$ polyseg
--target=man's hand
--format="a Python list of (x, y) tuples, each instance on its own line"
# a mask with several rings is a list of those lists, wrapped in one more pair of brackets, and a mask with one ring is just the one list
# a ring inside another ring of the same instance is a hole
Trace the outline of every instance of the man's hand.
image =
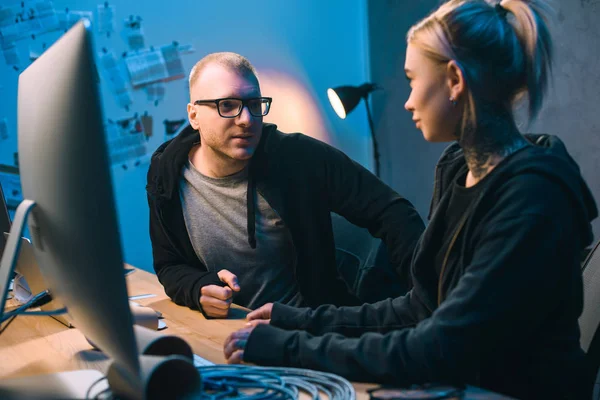
[(201, 288), (201, 292), (200, 303), (205, 314), (210, 317), (219, 318), (223, 318), (227, 317), (232, 300), (233, 291), (238, 292), (240, 289), (237, 278), (234, 274), (227, 270), (223, 269), (217, 273), (220, 280), (228, 286), (222, 287), (215, 285), (208, 285)]
[(225, 358), (229, 364), (239, 364), (243, 362), (244, 351), (249, 337), (254, 327), (249, 327), (237, 331), (232, 333), (225, 341), (224, 346), (224, 354)]
[(245, 326), (251, 327), (255, 327), (260, 324), (269, 324), (270, 322), (273, 305), (273, 303), (268, 303), (249, 313), (245, 318), (249, 321)]

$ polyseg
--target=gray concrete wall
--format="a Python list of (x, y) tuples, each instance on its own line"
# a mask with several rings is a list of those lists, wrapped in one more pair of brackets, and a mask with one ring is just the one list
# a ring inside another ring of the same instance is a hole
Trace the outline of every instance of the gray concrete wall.
[(371, 100), (375, 129), (381, 150), (381, 176), (383, 180), (415, 204), (422, 217), (426, 219), (432, 190), (434, 166), (445, 145), (427, 143), (415, 127), (410, 115), (404, 108), (404, 104), (411, 92), (403, 70), (406, 48), (406, 33), (412, 24), (427, 15), (439, 2), (434, 0), (369, 0), (369, 32), (372, 81), (377, 83), (385, 89), (372, 94)]
[[(404, 77), (403, 66), (406, 47), (405, 36), (409, 27), (438, 5), (440, 1), (428, 0), (417, 1), (401, 0), (369, 0), (369, 24), (372, 80), (384, 87), (385, 91), (374, 95), (372, 100), (376, 130), (382, 149), (382, 178), (397, 190), (414, 202), (422, 216), (426, 218), (432, 189), (434, 166), (444, 146), (425, 142), (420, 132), (415, 128), (410, 115), (403, 107), (409, 93), (409, 87)], [(600, 0), (556, 0), (553, 4), (555, 11), (555, 20), (552, 30), (555, 43), (555, 59), (553, 84), (544, 107), (537, 120), (529, 127), (523, 123), (519, 124), (523, 132), (542, 132), (558, 135), (566, 144), (572, 155), (578, 163), (596, 199), (600, 202), (600, 180), (597, 174), (600, 170), (600, 23)], [(600, 219), (593, 223), (597, 239), (600, 232)]]

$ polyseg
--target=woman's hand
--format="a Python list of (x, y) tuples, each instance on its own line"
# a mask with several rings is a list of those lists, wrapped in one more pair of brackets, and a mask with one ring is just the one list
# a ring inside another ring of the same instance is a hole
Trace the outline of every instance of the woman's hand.
[(224, 344), (224, 353), (227, 363), (232, 364), (239, 364), (243, 362), (244, 350), (249, 337), (255, 326), (250, 326), (236, 331), (229, 335)]
[(273, 307), (273, 303), (268, 303), (249, 313), (246, 318), (249, 321), (247, 325), (248, 326), (256, 327), (259, 324), (266, 324), (270, 323), (271, 316)]

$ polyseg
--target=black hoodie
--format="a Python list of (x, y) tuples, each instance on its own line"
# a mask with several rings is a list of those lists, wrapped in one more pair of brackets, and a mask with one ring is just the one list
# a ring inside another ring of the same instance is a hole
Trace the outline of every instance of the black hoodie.
[[(382, 239), (390, 251), (390, 260), (400, 276), (409, 276), (410, 260), (415, 246), (424, 228), (424, 224), (412, 205), (364, 168), (339, 151), (324, 143), (301, 134), (282, 134), (271, 124), (264, 124), (261, 139), (249, 165), (249, 199), (255, 198), (251, 195), (256, 189), (278, 214), (290, 231), (298, 259), (294, 273), (304, 300), (308, 305), (315, 306), (323, 304), (361, 304), (349, 291), (336, 270), (334, 246), (330, 213), (335, 211), (356, 225), (368, 228), (372, 235)], [(153, 156), (148, 174), (147, 192), (150, 211), (150, 227), (155, 271), (168, 296), (178, 304), (199, 310), (200, 288), (210, 284), (222, 285), (215, 271), (210, 271), (198, 258), (191, 244), (185, 224), (178, 190), (181, 170), (187, 160), (190, 149), (199, 142), (199, 134), (189, 126), (173, 139), (160, 146)], [(248, 240), (251, 247), (255, 245), (254, 230), (254, 203), (250, 200), (248, 204)]]
[(503, 160), (495, 169), (464, 215), (459, 233), (462, 237), (459, 245), (451, 249), (443, 276), (438, 276), (434, 263), (444, 229), (440, 227), (453, 182), (467, 170), (461, 147), (454, 143), (445, 151), (437, 166), (430, 222), (416, 249), (412, 264), (414, 287), (406, 296), (359, 307), (322, 306), (315, 310), (295, 308), (274, 304), (271, 325), (259, 325), (248, 338), (244, 361), (261, 364), (293, 366), (329, 371), (357, 381), (370, 381), (401, 385), (429, 382), (471, 384), (520, 398), (559, 399), (589, 399), (592, 375), (579, 344), (578, 320), (583, 304), (580, 256), (582, 249), (592, 241), (591, 220), (598, 215), (595, 202), (576, 165), (557, 138), (549, 136), (527, 136), (536, 145), (528, 146)]

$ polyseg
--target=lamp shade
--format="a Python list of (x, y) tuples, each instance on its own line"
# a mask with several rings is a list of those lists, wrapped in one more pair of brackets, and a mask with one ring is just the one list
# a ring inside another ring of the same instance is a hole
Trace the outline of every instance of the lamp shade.
[(337, 115), (342, 119), (343, 119), (355, 108), (362, 98), (366, 98), (370, 92), (378, 88), (375, 84), (366, 83), (360, 86), (341, 86), (333, 88), (329, 88), (327, 91), (328, 98)]

